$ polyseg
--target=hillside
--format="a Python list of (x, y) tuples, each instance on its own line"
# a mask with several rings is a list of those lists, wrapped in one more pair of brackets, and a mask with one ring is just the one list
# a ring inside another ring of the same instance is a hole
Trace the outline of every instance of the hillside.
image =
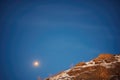
[(46, 80), (120, 80), (120, 55), (104, 54), (100, 54), (98, 57), (88, 62), (81, 62), (77, 64), (73, 67), (69, 69), (64, 71), (52, 76), (47, 78)]

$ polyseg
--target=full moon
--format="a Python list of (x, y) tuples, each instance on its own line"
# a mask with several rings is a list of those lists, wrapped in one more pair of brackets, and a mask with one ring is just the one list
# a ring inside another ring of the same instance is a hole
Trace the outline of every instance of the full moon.
[(39, 61), (34, 61), (33, 64), (33, 66), (38, 67), (40, 65)]

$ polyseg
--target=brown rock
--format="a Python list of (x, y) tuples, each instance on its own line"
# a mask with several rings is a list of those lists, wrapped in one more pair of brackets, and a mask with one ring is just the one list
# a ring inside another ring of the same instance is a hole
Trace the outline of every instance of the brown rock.
[(76, 66), (82, 66), (87, 64), (85, 62), (81, 62), (75, 65)]
[(72, 68), (67, 71), (64, 71), (58, 74), (51, 77), (47, 78), (47, 80), (120, 80), (120, 54), (119, 56), (118, 54), (116, 59), (115, 55), (109, 54), (101, 54), (96, 58), (87, 63), (85, 62), (81, 62), (77, 64)]

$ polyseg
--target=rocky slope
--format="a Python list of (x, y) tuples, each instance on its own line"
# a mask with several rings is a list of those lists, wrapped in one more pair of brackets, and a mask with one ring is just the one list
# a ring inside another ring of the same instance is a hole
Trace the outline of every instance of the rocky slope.
[(73, 67), (72, 68), (59, 73), (48, 78), (45, 80), (120, 80), (120, 55), (104, 54), (100, 54), (98, 57), (88, 62), (81, 62), (77, 64)]

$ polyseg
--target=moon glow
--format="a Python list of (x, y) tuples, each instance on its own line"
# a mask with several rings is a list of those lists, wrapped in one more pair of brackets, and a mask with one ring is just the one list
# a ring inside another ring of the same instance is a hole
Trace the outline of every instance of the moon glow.
[(39, 61), (34, 61), (33, 64), (33, 66), (38, 67), (40, 65)]

